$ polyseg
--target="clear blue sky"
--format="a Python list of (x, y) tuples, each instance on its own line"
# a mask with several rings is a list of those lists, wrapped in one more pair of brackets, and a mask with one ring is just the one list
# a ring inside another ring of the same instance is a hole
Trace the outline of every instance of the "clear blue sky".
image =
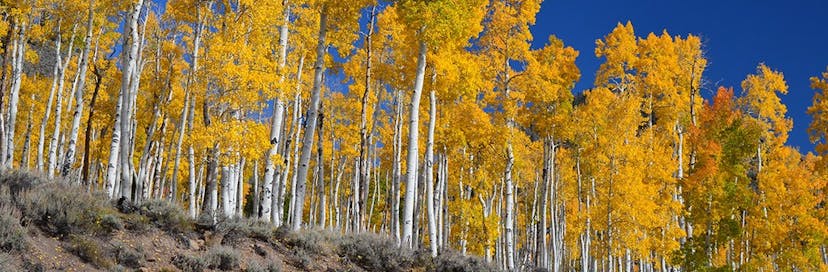
[(702, 38), (709, 63), (705, 75), (707, 84), (701, 92), (708, 98), (718, 86), (734, 87), (740, 93), (740, 82), (750, 73), (754, 73), (757, 65), (762, 61), (775, 70), (783, 72), (789, 86), (789, 94), (781, 98), (788, 108), (788, 116), (794, 119), (794, 127), (787, 144), (799, 148), (803, 152), (813, 151), (813, 146), (808, 139), (807, 128), (811, 120), (806, 112), (814, 92), (809, 86), (809, 78), (825, 71), (828, 64), (828, 0), (753, 1), (739, 0), (697, 0), (693, 1), (657, 0), (615, 1), (605, 0), (570, 1), (547, 0), (543, 2), (536, 24), (532, 28), (537, 48), (543, 45), (548, 35), (553, 34), (582, 53), (576, 61), (583, 75), (576, 87), (577, 92), (591, 87), (595, 73), (601, 61), (594, 56), (595, 41), (610, 32), (618, 22), (632, 21), (637, 36), (645, 36), (652, 31), (658, 34), (665, 29), (673, 36), (691, 33)]

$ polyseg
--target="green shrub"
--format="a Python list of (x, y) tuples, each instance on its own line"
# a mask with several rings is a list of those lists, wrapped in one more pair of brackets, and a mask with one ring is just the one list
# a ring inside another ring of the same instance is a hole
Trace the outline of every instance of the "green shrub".
[(492, 271), (500, 271), (499, 269), (479, 258), (469, 256), (465, 256), (455, 251), (449, 250), (440, 253), (434, 260), (434, 272), (464, 272), (468, 271), (472, 272), (481, 271), (479, 272)]
[[(0, 251), (7, 252), (24, 251), (27, 247), (26, 232), (20, 224), (20, 221), (22, 216), (18, 210), (10, 205), (0, 202)], [(6, 189), (0, 188), (0, 198), (4, 195), (8, 196)]]
[(161, 229), (172, 232), (186, 232), (192, 229), (192, 222), (180, 207), (166, 200), (149, 200), (149, 201), (142, 203), (140, 207), (141, 214), (147, 217)]
[(84, 261), (92, 264), (100, 268), (104, 268), (109, 267), (109, 263), (104, 256), (102, 251), (98, 244), (92, 239), (84, 236), (76, 235), (70, 235), (69, 240), (69, 252), (73, 253)]
[(245, 238), (251, 238), (266, 242), (270, 240), (274, 229), (269, 223), (257, 220), (247, 219), (232, 219), (217, 223), (215, 230), (223, 235), (222, 245), (237, 245)]
[(144, 253), (140, 250), (132, 249), (123, 245), (116, 245), (114, 248), (114, 253), (116, 261), (119, 265), (130, 268), (139, 268), (144, 259)]
[(4, 252), (0, 252), (0, 271), (18, 271), (19, 269), (16, 264), (14, 256), (13, 256), (8, 253)]
[(270, 263), (266, 266), (263, 265), (256, 262), (252, 262), (248, 265), (249, 266), (243, 270), (246, 272), (280, 272), (282, 271), (281, 266), (273, 263)]
[(205, 258), (209, 264), (209, 268), (216, 269), (224, 271), (237, 270), (240, 265), (240, 254), (234, 249), (230, 247), (220, 246), (210, 249), (207, 253)]
[(352, 262), (365, 269), (371, 271), (401, 271), (406, 270), (413, 266), (415, 255), (412, 250), (398, 247), (396, 242), (386, 237), (371, 233), (362, 233), (360, 234), (351, 234), (343, 237), (339, 244), (338, 250), (341, 257), (346, 258)]
[(177, 268), (185, 272), (200, 272), (205, 270), (208, 266), (208, 262), (204, 259), (200, 257), (180, 254), (177, 254), (172, 258), (171, 263)]
[(148, 230), (152, 227), (152, 222), (145, 216), (138, 214), (123, 214), (119, 216), (124, 225), (124, 229), (134, 232), (144, 232)]
[(124, 224), (119, 217), (111, 214), (107, 214), (102, 216), (100, 224), (102, 231), (107, 234), (110, 234), (116, 231), (124, 228)]
[(40, 228), (49, 233), (61, 236), (75, 233), (98, 234), (103, 230), (99, 224), (102, 216), (114, 213), (102, 196), (90, 194), (78, 187), (60, 183), (43, 183), (30, 190), (21, 192), (18, 205), (21, 209), (24, 216), (38, 224)]
[(36, 186), (36, 185), (46, 183), (44, 178), (41, 176), (30, 172), (15, 170), (12, 170), (0, 173), (0, 187), (5, 187), (9, 188), (12, 196), (16, 196), (22, 191), (28, 190)]
[(273, 231), (273, 236), (276, 240), (283, 241), (287, 238), (290, 233), (291, 235), (291, 231), (288, 226), (284, 225), (282, 225), (278, 227)]
[(311, 258), (308, 253), (304, 250), (303, 249), (299, 249), (295, 251), (295, 257), (297, 261), (297, 266), (306, 270), (310, 270), (311, 266)]
[(309, 230), (301, 230), (297, 232), (291, 232), (285, 236), (285, 243), (289, 246), (307, 251), (314, 254), (324, 254), (331, 249), (330, 243), (333, 239), (331, 233), (321, 230), (307, 229)]

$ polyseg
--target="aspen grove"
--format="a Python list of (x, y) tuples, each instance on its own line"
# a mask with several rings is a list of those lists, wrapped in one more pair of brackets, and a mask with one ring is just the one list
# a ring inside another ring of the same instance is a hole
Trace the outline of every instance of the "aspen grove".
[[(426, 250), (433, 257), (450, 250), (479, 256), (507, 271), (696, 271), (708, 269), (811, 271), (828, 270), (828, 97), (828, 72), (815, 71), (810, 83), (816, 94), (808, 112), (814, 119), (808, 130), (817, 152), (805, 154), (785, 144), (794, 124), (780, 98), (789, 91), (783, 73), (762, 63), (735, 88), (712, 86), (704, 76), (708, 64), (700, 37), (667, 33), (635, 33), (632, 23), (620, 23), (595, 43), (594, 56), (584, 56), (557, 37), (534, 37), (531, 31), (542, 0), (269, 0), (1, 0), (0, 29), (0, 171), (29, 171), (133, 203), (159, 198), (178, 204), (199, 222), (214, 223), (223, 218), (252, 218), (296, 230), (317, 228), (340, 232), (374, 232), (396, 239), (398, 246)], [(596, 57), (602, 61), (589, 90), (573, 90), (582, 73), (574, 62), (579, 57)], [(540, 49), (530, 46), (535, 38), (547, 41)]]

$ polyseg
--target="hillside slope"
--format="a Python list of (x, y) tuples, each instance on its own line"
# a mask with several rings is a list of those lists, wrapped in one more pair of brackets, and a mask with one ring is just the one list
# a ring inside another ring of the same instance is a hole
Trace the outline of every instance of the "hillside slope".
[(0, 271), (490, 271), (495, 270), (478, 259), (462, 256), (453, 252), (446, 252), (433, 259), (424, 252), (417, 252), (398, 248), (393, 240), (374, 234), (343, 234), (326, 230), (311, 230), (292, 232), (261, 222), (245, 219), (226, 219), (214, 224), (205, 224), (191, 220), (177, 206), (165, 201), (149, 201), (136, 206), (123, 200), (109, 201), (103, 196), (87, 193), (82, 186), (67, 184), (61, 181), (47, 181), (35, 175), (17, 172), (0, 173)]

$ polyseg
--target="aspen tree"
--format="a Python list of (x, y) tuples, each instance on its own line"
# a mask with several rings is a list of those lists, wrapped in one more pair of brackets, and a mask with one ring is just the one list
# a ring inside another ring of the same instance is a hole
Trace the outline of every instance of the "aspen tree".
[(417, 189), (417, 179), (419, 148), (419, 105), (423, 87), (426, 69), (426, 58), (429, 46), (436, 47), (438, 42), (450, 48), (459, 44), (465, 44), (469, 38), (477, 35), (481, 30), (480, 22), (484, 12), (484, 2), (477, 0), (468, 0), (466, 1), (435, 1), (431, 2), (411, 1), (402, 1), (398, 2), (400, 17), (409, 33), (415, 38), (412, 46), (412, 51), (416, 50), (417, 62), (410, 107), (406, 179), (406, 188), (401, 245), (408, 247), (414, 247), (413, 228), (415, 196)]

